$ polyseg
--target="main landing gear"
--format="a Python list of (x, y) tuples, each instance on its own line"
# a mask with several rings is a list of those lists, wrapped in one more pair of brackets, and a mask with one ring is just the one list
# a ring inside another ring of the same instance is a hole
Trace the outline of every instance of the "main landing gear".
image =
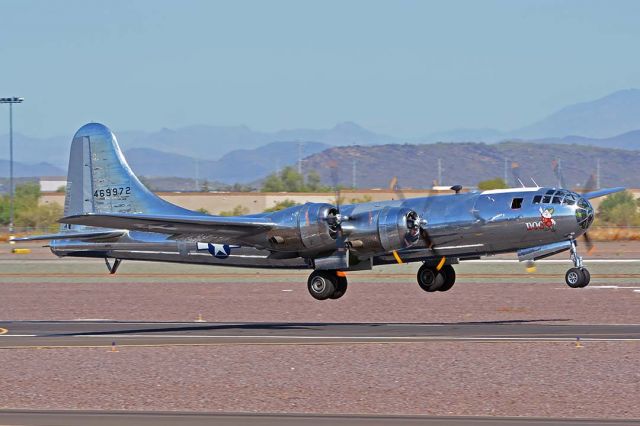
[(344, 272), (332, 270), (314, 270), (309, 277), (308, 282), (308, 289), (311, 296), (318, 300), (335, 299), (341, 298), (346, 292), (348, 285), (346, 275)]
[(422, 290), (428, 292), (443, 291), (447, 291), (451, 289), (455, 282), (456, 276), (454, 268), (450, 265), (443, 265), (438, 271), (437, 267), (424, 264), (419, 269), (417, 276), (418, 283)]
[(565, 279), (568, 286), (572, 288), (581, 288), (585, 287), (589, 284), (590, 280), (590, 274), (588, 270), (583, 266), (582, 258), (578, 255), (575, 241), (571, 241), (570, 256), (575, 266), (566, 272)]

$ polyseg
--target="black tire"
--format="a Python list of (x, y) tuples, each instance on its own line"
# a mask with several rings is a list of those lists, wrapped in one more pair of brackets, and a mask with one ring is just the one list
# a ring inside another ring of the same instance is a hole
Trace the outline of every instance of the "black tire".
[(417, 280), (419, 285), (421, 289), (427, 292), (434, 292), (444, 285), (445, 281), (445, 276), (434, 268), (423, 264), (420, 268), (417, 274)]
[(310, 274), (308, 281), (308, 290), (312, 297), (318, 300), (325, 300), (332, 296), (336, 290), (338, 278), (334, 271), (316, 270)]
[(580, 286), (580, 288), (583, 288), (587, 286), (590, 282), (590, 275), (589, 271), (585, 268), (581, 268), (581, 270), (584, 276), (584, 279)]
[(437, 290), (442, 292), (447, 291), (451, 289), (455, 283), (456, 278), (456, 274), (454, 268), (450, 265), (444, 265), (440, 271), (444, 276), (444, 282), (442, 286)]
[(338, 276), (337, 279), (337, 284), (336, 288), (334, 292), (329, 298), (332, 299), (338, 299), (342, 297), (346, 293), (348, 285), (348, 282), (346, 277), (342, 277)]
[(566, 272), (565, 277), (565, 281), (568, 286), (572, 288), (580, 288), (585, 280), (585, 275), (581, 268), (571, 268)]

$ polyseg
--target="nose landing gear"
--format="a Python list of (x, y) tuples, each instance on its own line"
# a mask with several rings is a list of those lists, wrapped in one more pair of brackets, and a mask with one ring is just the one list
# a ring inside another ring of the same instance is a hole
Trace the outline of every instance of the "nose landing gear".
[(587, 286), (590, 281), (590, 272), (583, 266), (582, 257), (578, 255), (575, 241), (571, 240), (570, 257), (574, 264), (574, 267), (568, 270), (565, 275), (565, 280), (567, 285), (572, 288), (582, 288)]

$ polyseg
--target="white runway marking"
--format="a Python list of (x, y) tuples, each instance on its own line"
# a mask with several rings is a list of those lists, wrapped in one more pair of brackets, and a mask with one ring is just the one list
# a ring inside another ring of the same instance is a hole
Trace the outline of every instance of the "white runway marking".
[(638, 286), (627, 286), (607, 285), (603, 285), (601, 286), (588, 286), (585, 288), (590, 289), (640, 289), (640, 287)]
[[(592, 263), (640, 263), (640, 259), (585, 259), (585, 264)], [(477, 260), (462, 260), (461, 263), (526, 263), (520, 261), (516, 259), (481, 259)], [(545, 264), (543, 263), (556, 264), (565, 264), (573, 262), (569, 259), (564, 260), (556, 259), (537, 260), (536, 263)]]
[(0, 338), (13, 337), (35, 337), (38, 335), (28, 334), (2, 334), (4, 335), (0, 335)]
[[(66, 259), (52, 259), (54, 260), (44, 259), (40, 260), (34, 259), (20, 259), (19, 264), (81, 264), (85, 265), (93, 263), (103, 265), (104, 261), (98, 261), (91, 259), (82, 260)], [(585, 259), (585, 263), (640, 263), (640, 258), (620, 259), (589, 259)], [(462, 263), (525, 263), (515, 259), (477, 259), (475, 260), (463, 260)], [(559, 259), (545, 259), (536, 261), (536, 263), (551, 263), (564, 264), (571, 263), (570, 259), (563, 260)], [(18, 260), (14, 259), (0, 259), (0, 263), (18, 263)], [(254, 256), (244, 255), (241, 257), (262, 257), (260, 256)], [(171, 254), (176, 254), (173, 252), (165, 252)]]

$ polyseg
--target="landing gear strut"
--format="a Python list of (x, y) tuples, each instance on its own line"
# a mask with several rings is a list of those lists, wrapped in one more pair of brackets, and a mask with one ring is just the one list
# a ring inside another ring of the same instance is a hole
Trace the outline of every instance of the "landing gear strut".
[(568, 270), (565, 276), (565, 280), (568, 286), (572, 288), (581, 288), (585, 287), (589, 284), (590, 280), (590, 274), (588, 270), (583, 266), (582, 258), (578, 255), (575, 241), (571, 240), (570, 257), (574, 264), (574, 267)]
[(439, 271), (436, 267), (425, 264), (423, 264), (420, 268), (417, 274), (417, 280), (420, 287), (426, 292), (447, 291), (451, 289), (455, 283), (456, 276), (454, 268), (450, 265), (444, 265)]
[(318, 300), (335, 299), (341, 298), (346, 292), (348, 285), (346, 276), (342, 271), (328, 270), (315, 270), (310, 274), (308, 281), (308, 289), (311, 296)]

